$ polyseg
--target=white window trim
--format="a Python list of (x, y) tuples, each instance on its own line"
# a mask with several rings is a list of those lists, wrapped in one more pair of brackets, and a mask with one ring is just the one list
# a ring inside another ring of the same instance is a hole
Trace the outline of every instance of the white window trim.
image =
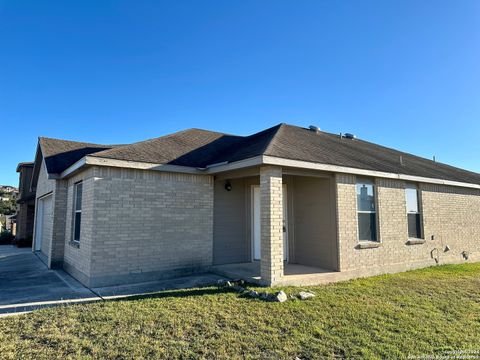
[(76, 216), (77, 212), (78, 213), (82, 214), (82, 208), (79, 210), (75, 209), (77, 208), (77, 191), (78, 185), (82, 184), (82, 201), (83, 199), (83, 181), (78, 181), (80, 182), (76, 182), (73, 186), (73, 206), (72, 237), (72, 241), (76, 243), (80, 243), (81, 237), (80, 238), (81, 232), (81, 223), (80, 221), (80, 226), (79, 239), (75, 239)]
[[(356, 177), (355, 182), (355, 204), (356, 210), (357, 232), (357, 241), (360, 243), (366, 243), (379, 244), (381, 243), (379, 231), (379, 223), (377, 189), (376, 190), (377, 185), (375, 180), (367, 177)], [(375, 211), (372, 211), (358, 210), (358, 205), (357, 184), (360, 183), (368, 184), (373, 186)], [(360, 239), (360, 224), (358, 220), (358, 214), (375, 214), (376, 238), (375, 240), (368, 240)]]
[[(405, 208), (407, 219), (407, 239), (412, 240), (424, 240), (424, 229), (423, 225), (422, 204), (420, 190), (418, 185), (413, 183), (407, 183), (405, 186)], [(419, 238), (410, 236), (409, 232), (408, 215), (411, 214), (419, 215), (420, 221), (420, 236)], [(406, 192), (407, 189), (415, 189), (416, 191), (417, 208), (417, 212), (412, 212), (408, 211), (407, 195)]]

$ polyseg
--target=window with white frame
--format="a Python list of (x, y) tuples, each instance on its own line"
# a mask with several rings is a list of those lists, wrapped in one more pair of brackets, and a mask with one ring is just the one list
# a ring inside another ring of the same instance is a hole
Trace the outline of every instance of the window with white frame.
[(413, 184), (407, 184), (405, 189), (406, 203), (407, 214), (408, 228), (408, 234), (409, 238), (422, 238), (421, 220), (421, 216), (419, 198), (419, 194), (417, 186)]
[(81, 224), (82, 204), (82, 196), (83, 186), (82, 182), (74, 183), (73, 206), (73, 222), (72, 233), (74, 241), (80, 241)]
[(372, 180), (359, 178), (356, 184), (357, 206), (358, 228), (359, 241), (377, 241), (377, 223), (375, 199), (375, 187)]

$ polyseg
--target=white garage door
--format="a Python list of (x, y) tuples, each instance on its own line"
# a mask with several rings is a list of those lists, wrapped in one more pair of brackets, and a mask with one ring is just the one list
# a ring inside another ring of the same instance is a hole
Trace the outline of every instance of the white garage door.
[(35, 250), (40, 251), (45, 254), (49, 254), (49, 249), (51, 242), (53, 224), (52, 209), (52, 197), (53, 196), (49, 195), (38, 200), (37, 209), (37, 213), (35, 237)]

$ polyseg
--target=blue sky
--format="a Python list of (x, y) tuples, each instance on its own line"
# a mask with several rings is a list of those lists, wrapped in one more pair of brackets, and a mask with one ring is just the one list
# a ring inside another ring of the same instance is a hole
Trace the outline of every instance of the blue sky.
[(246, 135), (282, 122), (304, 126), (314, 124), (329, 132), (354, 132), (361, 138), (430, 158), (434, 155), (440, 161), (480, 172), (480, 2), (476, 0), (448, 1), (369, 0), (337, 1), (247, 1), (44, 1), (0, 0), (0, 184), (17, 184), (17, 162), (33, 160), (38, 135), (101, 143), (125, 143), (138, 141), (193, 127)]

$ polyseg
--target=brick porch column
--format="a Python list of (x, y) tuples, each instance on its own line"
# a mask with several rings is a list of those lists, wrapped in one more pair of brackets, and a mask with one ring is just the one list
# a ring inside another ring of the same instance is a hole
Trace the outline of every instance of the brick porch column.
[(277, 166), (265, 166), (260, 168), (260, 207), (261, 219), (260, 223), (261, 237), (261, 281), (263, 285), (271, 286), (278, 282), (284, 275), (283, 256), (283, 207), (282, 203), (283, 199), (282, 192), (282, 168)]

